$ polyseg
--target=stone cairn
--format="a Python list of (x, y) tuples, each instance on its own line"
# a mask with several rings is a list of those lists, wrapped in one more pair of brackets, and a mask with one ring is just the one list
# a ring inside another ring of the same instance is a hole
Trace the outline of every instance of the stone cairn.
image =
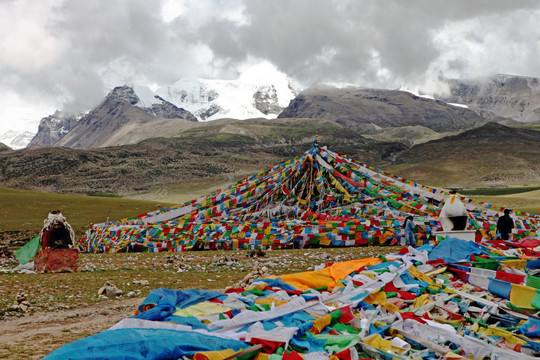
[(227, 290), (231, 288), (245, 288), (252, 284), (254, 281), (263, 276), (269, 275), (268, 274), (268, 268), (262, 264), (256, 263), (253, 270), (245, 276), (242, 280), (231, 287), (226, 288), (226, 291)]
[(0, 244), (0, 267), (7, 266), (17, 262), (13, 252), (9, 250), (7, 246), (1, 246)]
[(223, 254), (220, 256), (214, 256), (212, 263), (213, 265), (222, 266), (226, 266), (233, 267), (239, 265), (238, 259)]
[(31, 309), (31, 305), (27, 300), (27, 295), (24, 290), (19, 290), (19, 291), (16, 298), (16, 302), (8, 308), (8, 310), (13, 311), (21, 311), (26, 312), (30, 307)]
[[(183, 255), (180, 256), (176, 255), (167, 255), (164, 264), (162, 264), (163, 268), (167, 269), (167, 268), (171, 267), (175, 268), (178, 272), (182, 272), (187, 271), (191, 269), (191, 266), (188, 264), (186, 262)], [(156, 264), (154, 264), (154, 267), (156, 267)]]

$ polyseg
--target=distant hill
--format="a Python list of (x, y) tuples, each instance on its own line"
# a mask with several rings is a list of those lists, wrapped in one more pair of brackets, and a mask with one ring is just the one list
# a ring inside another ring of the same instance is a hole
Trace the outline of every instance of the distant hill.
[(241, 120), (225, 119), (208, 122), (193, 123), (174, 137), (147, 139), (135, 145), (130, 145), (90, 149), (48, 148), (37, 148), (8, 152), (0, 152), (0, 186), (61, 193), (112, 193), (124, 196), (139, 194), (166, 193), (171, 189), (203, 189), (225, 185), (301, 154), (309, 148), (317, 134), (321, 145), (345, 154), (355, 160), (385, 169), (403, 177), (430, 185), (448, 187), (475, 187), (540, 184), (540, 132), (528, 129), (514, 128), (492, 123), (452, 136), (416, 145), (409, 149), (400, 142), (376, 142), (331, 120), (294, 118), (270, 120), (262, 119)]
[(476, 127), (490, 121), (504, 120), (492, 114), (478, 111), (473, 111), (464, 107), (450, 105), (444, 102), (417, 96), (404, 91), (350, 87), (348, 88), (324, 88), (307, 90), (297, 96), (279, 116), (281, 118), (320, 118), (334, 121), (344, 126), (360, 132), (377, 133), (382, 128), (391, 128), (407, 126), (422, 126), (437, 132), (457, 132)]
[(299, 155), (308, 150), (317, 134), (322, 145), (327, 145), (337, 151), (342, 151), (352, 157), (370, 163), (393, 157), (407, 147), (398, 143), (376, 143), (361, 136), (355, 132), (331, 121), (316, 119), (280, 119), (276, 120), (256, 119), (242, 121), (229, 119), (195, 123), (173, 138), (158, 138), (146, 140), (136, 145), (131, 145), (90, 149), (48, 148), (33, 148), (7, 154), (0, 154), (0, 186), (54, 192), (98, 193), (109, 192), (124, 195), (148, 192), (156, 189), (189, 184), (199, 186), (204, 181), (223, 185)]
[(385, 169), (403, 177), (430, 185), (449, 187), (507, 186), (514, 184), (540, 184), (540, 132), (528, 129), (514, 128), (492, 123), (452, 136), (416, 145), (409, 149), (400, 142), (378, 142), (364, 137), (355, 131), (329, 120), (313, 119), (239, 120), (223, 119), (211, 122), (195, 123), (175, 137), (148, 139), (138, 144), (94, 149), (40, 148), (0, 153), (0, 186), (63, 193), (113, 193), (123, 196), (155, 192), (166, 193), (170, 187), (187, 189), (226, 185), (238, 179), (299, 155), (309, 148), (317, 134), (321, 145), (346, 154), (352, 159)]
[(540, 184), (540, 132), (528, 129), (509, 127), (495, 123), (489, 123), (484, 126), (455, 135), (417, 145), (399, 154), (392, 165), (388, 166), (393, 172), (401, 176), (432, 185), (443, 185), (453, 187), (503, 186), (529, 184)]

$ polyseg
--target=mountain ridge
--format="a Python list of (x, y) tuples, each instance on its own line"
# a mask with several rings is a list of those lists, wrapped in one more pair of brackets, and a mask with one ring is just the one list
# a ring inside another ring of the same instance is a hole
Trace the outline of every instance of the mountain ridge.
[[(446, 80), (454, 93), (465, 93), (470, 95), (459, 97), (441, 97), (444, 101), (406, 91), (365, 88), (351, 86), (343, 88), (330, 86), (308, 89), (297, 95), (297, 90), (289, 80), (281, 74), (274, 79), (269, 77), (258, 80), (256, 76), (234, 80), (182, 80), (154, 91), (143, 85), (121, 86), (114, 89), (107, 96), (115, 95), (118, 100), (143, 109), (149, 115), (155, 118), (186, 118), (193, 121), (197, 118), (185, 114), (178, 114), (178, 105), (191, 105), (199, 119), (231, 118), (233, 112), (239, 120), (254, 117), (319, 117), (330, 119), (367, 134), (377, 135), (381, 139), (392, 139), (392, 134), (384, 135), (391, 127), (424, 126), (441, 134), (417, 140), (407, 136), (403, 140), (406, 144), (421, 142), (450, 133), (462, 131), (492, 121), (512, 123), (511, 116), (523, 120), (521, 108), (516, 108), (515, 99), (528, 92), (534, 95), (527, 98), (527, 104), (533, 113), (540, 112), (540, 96), (533, 90), (540, 79), (514, 76), (500, 76), (490, 81), (507, 92), (499, 96), (497, 86), (483, 87), (488, 97), (495, 91), (489, 103), (492, 107), (487, 106), (474, 95), (480, 92), (479, 85), (468, 87), (454, 80)], [(113, 140), (93, 143), (83, 140), (77, 145), (73, 133), (71, 143), (61, 139), (67, 130), (77, 125), (58, 124), (56, 129), (48, 120), (59, 114), (54, 114), (41, 120), (41, 129), (31, 142), (30, 146), (46, 146), (56, 144), (60, 146), (106, 146), (133, 143), (143, 138), (140, 134), (134, 139), (117, 137)], [(131, 121), (135, 122), (136, 112), (131, 112)], [(122, 137), (127, 137), (130, 131), (124, 130)], [(148, 123), (148, 119), (141, 118), (140, 123)], [(487, 110), (500, 110), (498, 115)], [(102, 132), (100, 139), (108, 135)], [(116, 120), (122, 125), (120, 116)], [(495, 104), (504, 110), (494, 108)], [(81, 130), (78, 136), (84, 136)], [(501, 114), (511, 118), (503, 118)]]
[(404, 91), (365, 88), (357, 87), (347, 87), (341, 89), (315, 88), (304, 92), (295, 98), (278, 117), (322, 118), (332, 120), (357, 131), (373, 132), (373, 127), (423, 126), (438, 132), (465, 130), (478, 126), (490, 121), (506, 119), (486, 113), (482, 113), (458, 106), (453, 106), (438, 100), (427, 99)]
[(235, 80), (213, 79), (182, 79), (171, 85), (164, 86), (155, 91), (157, 95), (178, 106), (189, 110), (201, 121), (215, 120), (221, 118), (234, 118), (238, 119), (259, 118), (275, 118), (301, 90), (285, 75), (268, 64), (263, 64), (247, 70)]
[[(139, 104), (131, 104), (146, 109), (150, 115), (158, 117), (167, 112), (153, 106), (167, 101), (179, 107), (186, 98), (192, 97), (191, 105), (197, 104), (191, 113), (197, 112), (198, 119), (236, 118), (241, 119), (261, 117), (275, 118), (301, 90), (283, 74), (264, 67), (255, 69), (249, 76), (245, 75), (233, 80), (215, 80), (203, 79), (181, 80), (174, 84), (160, 88), (154, 92), (144, 85), (130, 85), (139, 99)], [(515, 75), (498, 75), (484, 79), (465, 79), (461, 80), (440, 78), (441, 83), (449, 89), (449, 93), (429, 94), (419, 90), (413, 94), (423, 98), (439, 99), (451, 106), (466, 108), (476, 111), (479, 116), (486, 120), (479, 123), (496, 120), (494, 116), (500, 116), (499, 122), (511, 123), (511, 119), (530, 122), (540, 121), (540, 79)], [(5, 134), (0, 134), (0, 140), (16, 150), (27, 146), (37, 134), (27, 130), (21, 131), (8, 130)], [(58, 126), (57, 130), (49, 123), (50, 140), (36, 138), (31, 145), (46, 146), (54, 143), (68, 126)], [(351, 127), (359, 128), (358, 114), (346, 114), (342, 112), (339, 120)], [(381, 132), (380, 126), (364, 120), (360, 129), (367, 134), (376, 134)], [(228, 107), (244, 104), (238, 108), (241, 116), (235, 116), (224, 111), (223, 100)], [(388, 119), (396, 116), (402, 111), (388, 104)], [(317, 114), (283, 114), (282, 117), (301, 116), (317, 117)], [(437, 105), (438, 111), (429, 110), (425, 115), (432, 118), (437, 112), (441, 113), (441, 107)], [(411, 113), (405, 107), (401, 116), (407, 118)], [(375, 116), (382, 104), (373, 107)], [(187, 84), (188, 89), (183, 89), (180, 83)], [(207, 99), (205, 104), (197, 102), (201, 99)], [(221, 86), (220, 94), (214, 86)], [(249, 115), (244, 109), (251, 108)], [(403, 124), (407, 126), (416, 126), (416, 124)], [(243, 91), (233, 92), (243, 87)], [(55, 116), (52, 114), (42, 120)], [(384, 135), (380, 138), (390, 138)], [(401, 87), (407, 92), (406, 87)]]
[(72, 129), (54, 143), (54, 146), (62, 146), (76, 148), (86, 148), (118, 145), (125, 133), (134, 127), (160, 119), (183, 119), (189, 121), (197, 121), (195, 117), (187, 111), (158, 98), (152, 104), (141, 104), (141, 100), (135, 93), (132, 87), (122, 86), (114, 89), (105, 97), (104, 101), (86, 115), (82, 117)]
[(78, 122), (84, 115), (70, 114), (61, 112), (58, 109), (55, 113), (42, 119), (39, 124), (38, 131), (27, 146), (27, 147), (42, 146), (53, 146), (76, 126)]

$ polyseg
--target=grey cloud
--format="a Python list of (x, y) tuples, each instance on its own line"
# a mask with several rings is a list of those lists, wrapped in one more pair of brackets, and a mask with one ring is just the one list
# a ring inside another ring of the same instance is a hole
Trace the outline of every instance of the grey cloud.
[[(406, 1), (347, 1), (305, 0), (283, 1), (245, 1), (245, 14), (250, 20), (248, 25), (234, 26), (220, 22), (206, 27), (205, 32), (211, 34), (208, 41), (217, 56), (229, 58), (235, 61), (240, 61), (250, 56), (269, 59), (283, 71), (298, 78), (306, 84), (318, 79), (329, 81), (371, 81), (377, 84), (379, 67), (373, 65), (373, 54), (379, 54), (378, 60), (381, 67), (388, 69), (396, 80), (403, 81), (414, 79), (423, 74), (431, 63), (437, 59), (441, 51), (433, 41), (433, 33), (451, 21), (463, 20), (481, 16), (505, 15), (520, 9), (539, 9), (537, 1), (520, 1), (516, 2), (500, 1), (430, 1), (426, 0)], [(324, 49), (333, 49), (335, 54), (330, 63), (321, 55)]]
[[(368, 0), (247, 0), (230, 2), (203, 0), (188, 8), (199, 13), (186, 12), (167, 24), (161, 18), (161, 2), (144, 0), (90, 1), (65, 1), (54, 9), (45, 30), (49, 36), (59, 39), (66, 47), (57, 61), (32, 72), (15, 68), (0, 68), (0, 87), (14, 89), (22, 93), (47, 97), (53, 101), (61, 101), (74, 110), (85, 109), (96, 104), (111, 87), (134, 81), (155, 83), (159, 85), (170, 84), (183, 77), (205, 76), (234, 77), (237, 66), (249, 59), (268, 60), (305, 86), (328, 81), (350, 82), (368, 86), (389, 86), (418, 79), (434, 64), (449, 71), (464, 72), (472, 66), (472, 59), (444, 54), (445, 48), (434, 41), (434, 34), (453, 22), (482, 17), (494, 25), (468, 35), (478, 37), (479, 43), (486, 40), (489, 31), (497, 31), (505, 41), (523, 45), (522, 69), (533, 73), (538, 70), (538, 38), (526, 37), (527, 29), (538, 26), (538, 18), (529, 19), (534, 9), (539, 17), (539, 1), (472, 0), (390, 0), (386, 1)], [(230, 6), (242, 7), (246, 23), (238, 22), (220, 14)], [(511, 28), (497, 29), (500, 19), (513, 15), (513, 22), (507, 22)], [(208, 58), (199, 58), (194, 52), (202, 48), (211, 53)], [(495, 47), (492, 37), (487, 46)]]

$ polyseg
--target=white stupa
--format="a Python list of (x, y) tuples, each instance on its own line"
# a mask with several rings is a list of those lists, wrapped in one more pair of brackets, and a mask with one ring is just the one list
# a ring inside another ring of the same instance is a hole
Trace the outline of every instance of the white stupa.
[(437, 231), (436, 235), (446, 237), (446, 236), (455, 237), (460, 239), (474, 241), (475, 237), (475, 230), (467, 230), (469, 214), (459, 197), (455, 192), (450, 192), (450, 194), (446, 200), (442, 208), (439, 216), (439, 220), (443, 229), (442, 233)]

